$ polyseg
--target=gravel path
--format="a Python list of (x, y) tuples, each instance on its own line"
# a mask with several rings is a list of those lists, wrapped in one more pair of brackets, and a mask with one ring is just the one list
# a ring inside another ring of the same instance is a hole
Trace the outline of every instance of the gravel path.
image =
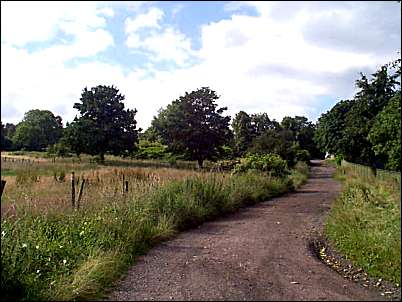
[(309, 249), (309, 243), (322, 229), (323, 220), (331, 204), (341, 189), (341, 185), (330, 177), (334, 169), (317, 160), (312, 168), (310, 180), (297, 191), (244, 209), (215, 221), (206, 223), (198, 228), (181, 233), (174, 239), (158, 245), (137, 261), (136, 265), (132, 266), (125, 277), (117, 282), (113, 290), (109, 295), (108, 300), (385, 300), (379, 293), (346, 279), (318, 260)]

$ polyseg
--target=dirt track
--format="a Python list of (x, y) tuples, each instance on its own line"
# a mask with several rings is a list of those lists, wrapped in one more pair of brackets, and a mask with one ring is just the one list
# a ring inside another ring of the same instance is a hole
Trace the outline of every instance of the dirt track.
[(331, 178), (333, 168), (317, 163), (312, 168), (310, 180), (296, 192), (250, 207), (242, 209), (238, 212), (213, 222), (209, 222), (196, 229), (181, 233), (174, 239), (157, 246), (130, 268), (126, 277), (116, 283), (116, 287), (109, 295), (108, 300), (385, 300), (379, 293), (347, 280), (314, 257), (308, 246), (311, 239), (321, 230), (323, 221), (331, 204), (341, 189), (340, 184)]

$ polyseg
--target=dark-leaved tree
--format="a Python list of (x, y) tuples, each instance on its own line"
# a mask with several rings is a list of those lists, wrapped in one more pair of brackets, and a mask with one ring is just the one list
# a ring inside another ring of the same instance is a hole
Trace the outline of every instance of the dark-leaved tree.
[(158, 116), (153, 118), (152, 125), (158, 132), (164, 143), (168, 145), (170, 150), (177, 154), (184, 154), (193, 160), (197, 160), (200, 167), (202, 167), (204, 159), (215, 160), (217, 155), (223, 152), (221, 148), (230, 141), (233, 135), (229, 128), (230, 116), (222, 116), (223, 112), (228, 109), (224, 107), (218, 109), (215, 100), (219, 99), (216, 92), (207, 87), (203, 87), (190, 93), (186, 92), (185, 95), (169, 104), (166, 109), (160, 110)]
[(81, 103), (75, 103), (73, 107), (79, 110), (80, 116), (75, 118), (73, 122), (69, 124), (65, 131), (65, 135), (62, 140), (75, 154), (86, 153), (92, 155), (99, 155), (101, 161), (104, 161), (104, 156), (107, 151), (115, 155), (127, 155), (135, 150), (138, 139), (138, 130), (136, 130), (136, 122), (135, 118), (136, 110), (124, 109), (124, 96), (120, 94), (118, 89), (112, 86), (99, 85), (90, 89), (84, 88), (80, 99)]

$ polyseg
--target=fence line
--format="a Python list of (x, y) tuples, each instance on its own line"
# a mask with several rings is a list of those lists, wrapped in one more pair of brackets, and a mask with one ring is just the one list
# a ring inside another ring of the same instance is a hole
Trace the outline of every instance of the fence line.
[(344, 160), (342, 160), (341, 165), (343, 167), (352, 169), (352, 170), (360, 176), (365, 179), (371, 180), (375, 179), (383, 181), (391, 181), (395, 182), (399, 184), (400, 187), (401, 183), (401, 173), (399, 172), (392, 171), (380, 169), (376, 169), (376, 168), (348, 162)]

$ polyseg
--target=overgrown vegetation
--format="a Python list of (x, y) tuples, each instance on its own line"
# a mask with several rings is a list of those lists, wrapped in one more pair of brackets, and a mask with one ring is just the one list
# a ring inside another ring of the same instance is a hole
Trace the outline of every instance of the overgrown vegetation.
[[(1, 251), (1, 287), (3, 300), (72, 300), (77, 299), (81, 300), (101, 298), (102, 290), (121, 274), (134, 261), (136, 256), (144, 253), (156, 243), (169, 238), (178, 231), (198, 225), (205, 221), (229, 212), (234, 211), (240, 207), (258, 202), (293, 189), (306, 179), (307, 166), (301, 163), (286, 176), (276, 177), (256, 169), (242, 173), (214, 173), (163, 168), (121, 168), (101, 166), (95, 171), (84, 163), (81, 171), (89, 180), (80, 209), (72, 210), (70, 203), (70, 182), (59, 181), (62, 171), (51, 170), (49, 162), (49, 171), (43, 173), (39, 182), (31, 180), (30, 176), (37, 176), (33, 171), (24, 174), (23, 186), (18, 185), (11, 177), (3, 196), (1, 228), (2, 232)], [(130, 183), (130, 190), (126, 193), (122, 192), (122, 174)], [(3, 206), (9, 206), (4, 212)]]
[(340, 155), (348, 161), (378, 168), (400, 171), (401, 167), (401, 105), (400, 92), (401, 58), (396, 61), (386, 64), (373, 73), (371, 79), (362, 74), (360, 79), (356, 81), (357, 92), (353, 99), (340, 101), (334, 107), (319, 118), (315, 135), (315, 141), (322, 150), (335, 155)]
[(336, 173), (337, 178), (345, 181), (345, 190), (337, 200), (331, 210), (325, 225), (325, 231), (329, 239), (340, 252), (353, 262), (360, 266), (372, 276), (400, 284), (401, 260), (401, 227), (400, 186), (392, 182), (386, 182), (375, 180), (370, 181), (361, 179), (348, 168), (340, 167)]

